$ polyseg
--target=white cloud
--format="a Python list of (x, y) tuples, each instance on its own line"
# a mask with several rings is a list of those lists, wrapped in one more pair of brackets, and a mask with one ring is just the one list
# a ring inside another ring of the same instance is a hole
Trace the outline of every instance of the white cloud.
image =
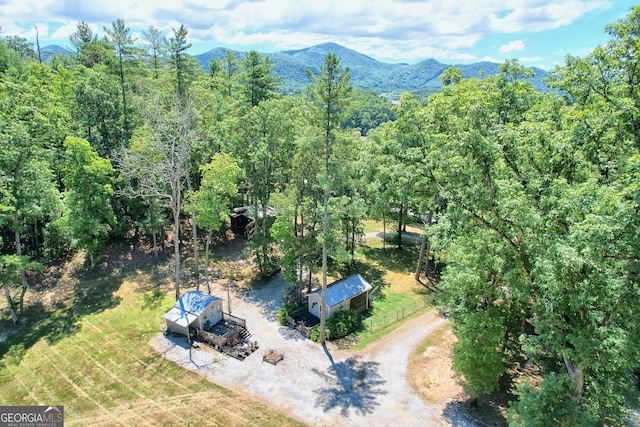
[[(440, 60), (471, 60), (476, 57), (469, 52), (488, 34), (506, 34), (541, 31), (567, 25), (588, 12), (607, 6), (607, 0), (437, 0), (412, 1), (408, 0), (327, 0), (319, 1), (281, 0), (192, 0), (186, 1), (164, 0), (114, 0), (106, 1), (84, 0), (1, 0), (0, 5), (0, 26), (4, 33), (30, 37), (34, 23), (48, 31), (41, 31), (40, 40), (65, 42), (79, 20), (84, 20), (93, 25), (97, 34), (103, 34), (102, 26), (109, 26), (114, 19), (122, 18), (136, 33), (152, 25), (169, 34), (172, 27), (184, 24), (189, 30), (189, 40), (195, 44), (202, 43), (236, 45), (239, 49), (270, 45), (277, 49), (299, 48), (326, 41), (335, 41), (373, 56), (394, 54), (395, 58), (420, 59), (433, 56)], [(517, 52), (521, 47), (513, 42), (501, 47), (501, 53)]]
[(521, 40), (515, 40), (499, 48), (499, 52), (504, 54), (519, 51), (523, 51), (525, 48), (525, 43)]
[(518, 61), (523, 62), (535, 62), (544, 61), (545, 59), (544, 57), (540, 56), (533, 56), (531, 57), (518, 57)]
[(505, 61), (503, 61), (490, 56), (486, 56), (482, 57), (481, 61), (486, 62), (488, 62), (501, 63)]

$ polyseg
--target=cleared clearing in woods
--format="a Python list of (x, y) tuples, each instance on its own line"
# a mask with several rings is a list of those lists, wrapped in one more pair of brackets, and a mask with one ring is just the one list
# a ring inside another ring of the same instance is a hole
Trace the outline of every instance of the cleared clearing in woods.
[[(149, 340), (161, 327), (161, 314), (172, 305), (172, 299), (150, 291), (151, 278), (145, 273), (131, 273), (123, 279), (87, 280), (75, 286), (74, 294), (82, 293), (83, 298), (74, 297), (73, 301), (84, 306), (59, 308), (54, 317), (60, 319), (60, 324), (44, 318), (34, 330), (41, 332), (40, 339), (26, 340), (27, 346), (13, 348), (4, 360), (11, 360), (0, 372), (0, 405), (64, 405), (66, 426), (106, 425), (214, 425), (237, 426), (249, 425), (282, 426), (297, 426), (302, 424), (254, 399), (225, 389), (157, 355), (148, 344)], [(80, 313), (92, 306), (97, 308), (94, 312), (76, 316), (67, 313)], [(61, 333), (54, 334), (55, 328), (62, 328)]]

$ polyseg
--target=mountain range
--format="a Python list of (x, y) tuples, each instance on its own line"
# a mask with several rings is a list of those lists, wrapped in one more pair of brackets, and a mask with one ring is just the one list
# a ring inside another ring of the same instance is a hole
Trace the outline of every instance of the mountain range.
[[(262, 54), (269, 57), (274, 67), (274, 74), (280, 77), (285, 92), (295, 92), (303, 89), (311, 82), (307, 74), (307, 69), (317, 76), (320, 66), (324, 65), (324, 57), (329, 53), (334, 53), (340, 60), (341, 66), (350, 68), (352, 85), (380, 93), (397, 93), (408, 92), (427, 94), (440, 90), (442, 86), (440, 76), (450, 65), (444, 64), (434, 59), (426, 59), (415, 64), (397, 63), (392, 64), (379, 61), (363, 54), (335, 43), (324, 43), (301, 49)], [(498, 73), (500, 64), (491, 62), (479, 62), (470, 64), (453, 65), (461, 70), (464, 77), (486, 77)], [(227, 49), (217, 48), (194, 56), (206, 71), (212, 59), (221, 60), (225, 58)], [(544, 91), (548, 90), (543, 80), (549, 74), (544, 70), (533, 66), (535, 76), (529, 80), (539, 90)], [(240, 59), (245, 52), (234, 51)]]
[[(426, 95), (440, 90), (442, 86), (440, 76), (450, 65), (442, 63), (434, 59), (426, 59), (413, 64), (399, 63), (385, 63), (358, 52), (335, 43), (324, 43), (301, 49), (262, 54), (269, 57), (274, 67), (274, 74), (280, 77), (283, 91), (289, 93), (304, 90), (310, 82), (307, 70), (317, 75), (326, 55), (330, 53), (336, 54), (342, 66), (351, 69), (351, 85), (379, 93), (399, 94), (403, 92), (411, 92), (420, 95)], [(476, 62), (478, 63), (453, 65), (461, 70), (464, 77), (486, 77), (498, 73), (500, 64), (491, 62)], [(209, 68), (209, 64), (212, 59), (223, 60), (226, 56), (227, 49), (218, 47), (194, 57), (207, 72)], [(535, 74), (530, 80), (537, 90), (548, 91), (543, 79), (549, 76), (544, 69), (531, 67)], [(67, 50), (55, 44), (42, 48), (42, 55), (45, 62), (52, 54), (71, 53)], [(234, 51), (239, 60), (246, 52)]]

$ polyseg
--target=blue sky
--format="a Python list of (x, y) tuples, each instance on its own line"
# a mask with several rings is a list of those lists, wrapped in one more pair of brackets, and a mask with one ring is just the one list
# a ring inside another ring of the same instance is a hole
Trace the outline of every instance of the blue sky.
[(485, 60), (497, 62), (516, 57), (524, 65), (547, 69), (563, 64), (566, 55), (582, 56), (610, 40), (603, 27), (626, 16), (635, 2), (626, 0), (283, 0), (55, 0), (0, 0), (0, 35), (18, 35), (35, 43), (37, 25), (41, 47), (51, 44), (69, 46), (68, 38), (80, 20), (88, 21), (95, 34), (102, 35), (115, 19), (122, 18), (142, 44), (141, 31), (152, 25), (168, 36), (182, 23), (188, 28), (192, 54), (201, 53), (216, 47), (225, 47), (242, 51), (254, 49), (263, 52), (274, 52), (305, 47), (324, 42), (335, 42), (385, 62), (404, 62), (413, 63), (430, 57), (447, 64), (460, 64)]

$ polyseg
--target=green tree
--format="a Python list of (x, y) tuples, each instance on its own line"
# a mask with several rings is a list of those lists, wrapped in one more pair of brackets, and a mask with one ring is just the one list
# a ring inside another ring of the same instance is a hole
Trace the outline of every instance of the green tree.
[[(528, 75), (515, 61), (507, 61), (497, 76), (481, 80), (459, 80), (431, 97), (425, 110), (427, 143), (433, 158), (431, 175), (448, 208), (439, 221), (437, 238), (446, 242), (446, 267), (440, 284), (442, 305), (450, 311), (461, 346), (454, 366), (464, 376), (467, 387), (477, 393), (486, 392), (509, 367), (517, 367), (518, 356), (540, 368), (542, 379), (530, 387), (525, 380), (517, 389), (520, 401), (512, 407), (511, 420), (516, 425), (542, 425), (537, 414), (548, 410), (555, 425), (607, 425), (619, 423), (624, 409), (624, 394), (631, 388), (630, 373), (637, 365), (637, 340), (630, 339), (639, 319), (631, 314), (638, 300), (636, 276), (637, 248), (629, 227), (637, 225), (637, 201), (629, 185), (635, 157), (633, 133), (621, 133), (620, 118), (597, 97), (577, 98), (581, 101), (568, 106), (556, 94), (541, 95), (522, 79)], [(593, 147), (615, 135), (619, 138), (617, 149), (600, 151), (607, 156), (594, 155)], [(589, 124), (604, 131), (596, 135), (584, 131)], [(479, 346), (477, 356), (471, 355), (470, 348), (481, 341), (489, 345)], [(587, 95), (591, 90), (576, 88), (571, 94)], [(599, 124), (610, 119), (612, 134)], [(603, 167), (605, 160), (616, 167)], [(561, 71), (565, 79), (573, 74)]]
[(86, 250), (90, 257), (91, 267), (95, 266), (94, 255), (100, 245), (109, 236), (109, 228), (115, 224), (115, 217), (111, 203), (113, 196), (112, 184), (114, 171), (110, 161), (99, 156), (86, 140), (68, 136), (64, 141), (65, 155), (63, 174), (65, 211), (64, 218), (77, 242), (78, 246)]
[(235, 52), (227, 49), (225, 52), (225, 59), (218, 59), (212, 58), (209, 64), (209, 72), (213, 82), (214, 87), (227, 98), (231, 99), (232, 95), (242, 86), (239, 81), (240, 73), (240, 63)]
[(97, 41), (97, 36), (94, 35), (92, 30), (89, 24), (85, 21), (81, 21), (76, 24), (76, 31), (72, 33), (69, 37), (69, 41), (74, 48), (77, 54), (79, 54), (84, 45), (91, 42)]
[(174, 69), (176, 82), (176, 90), (179, 97), (186, 95), (188, 74), (190, 70), (189, 55), (185, 52), (193, 45), (187, 41), (188, 29), (182, 24), (177, 28), (172, 28), (173, 32), (173, 36), (168, 39), (169, 62)]
[(122, 146), (123, 136), (120, 121), (121, 109), (118, 100), (119, 85), (112, 76), (99, 70), (80, 67), (77, 71), (77, 76), (73, 90), (75, 97), (74, 113), (75, 123), (79, 127), (78, 134), (89, 141), (101, 157), (114, 158)]
[(131, 29), (127, 27), (122, 19), (118, 19), (112, 22), (112, 29), (104, 28), (114, 48), (118, 62), (118, 75), (120, 79), (122, 102), (122, 108), (124, 123), (124, 133), (125, 141), (128, 141), (130, 134), (127, 103), (125, 73), (125, 63), (128, 57), (132, 54), (134, 38), (130, 34)]
[(321, 245), (319, 241), (322, 225), (322, 212), (318, 207), (322, 200), (323, 192), (317, 181), (311, 178), (320, 175), (322, 168), (322, 141), (317, 137), (315, 129), (306, 128), (296, 140), (295, 148), (292, 154), (291, 176), (285, 189), (279, 191), (275, 194), (273, 203), (276, 209), (276, 218), (271, 229), (271, 234), (282, 255), (280, 264), (283, 268), (283, 274), (290, 282), (295, 284), (300, 296), (305, 279), (310, 293), (312, 282), (312, 274), (316, 272), (320, 264), (321, 254)]
[[(55, 146), (65, 129), (57, 121), (63, 119), (59, 110), (60, 106), (53, 94), (52, 86), (57, 78), (46, 67), (32, 63), (23, 75), (9, 76), (0, 83), (0, 144), (3, 148), (0, 152), (0, 175), (7, 197), (3, 204), (10, 207), (11, 214), (0, 216), (0, 225), (6, 226), (13, 236), (16, 254), (19, 257), (27, 254), (29, 249), (25, 250), (25, 242), (30, 237), (32, 250), (41, 251), (42, 226), (59, 216), (61, 212), (60, 197), (51, 168), (51, 150), (47, 149), (51, 145)], [(22, 310), (25, 293), (29, 287), (26, 275), (21, 274), (22, 290), (19, 303)]]
[(402, 250), (402, 236), (405, 230), (409, 210), (418, 213), (425, 213), (434, 208), (433, 203), (436, 192), (431, 175), (433, 167), (432, 145), (429, 139), (428, 121), (420, 101), (410, 94), (403, 94), (399, 105), (395, 111), (397, 119), (370, 132), (370, 142), (365, 154), (362, 168), (368, 175), (370, 197), (374, 200), (371, 205), (376, 208), (384, 208), (383, 218), (396, 218), (397, 226), (397, 248)]
[[(259, 103), (272, 97), (274, 93), (279, 87), (279, 83), (278, 79), (273, 73), (274, 68), (269, 57), (263, 57), (258, 51), (250, 50), (242, 59), (242, 73), (240, 78), (240, 82), (243, 86), (243, 91), (247, 104), (251, 107), (256, 107)], [(226, 71), (230, 71), (229, 66)]]
[(159, 71), (160, 71), (162, 62), (166, 53), (167, 40), (160, 30), (154, 26), (150, 26), (146, 31), (143, 31), (143, 39), (147, 42), (146, 46), (147, 54), (151, 62), (153, 73), (153, 78), (157, 80), (159, 76)]
[(36, 60), (36, 54), (33, 48), (33, 44), (26, 39), (22, 37), (16, 36), (5, 36), (4, 40), (8, 48), (16, 53), (23, 60)]
[[(205, 253), (205, 278), (208, 290), (210, 293), (209, 280), (209, 248), (213, 231), (219, 231), (222, 226), (229, 218), (229, 199), (238, 192), (238, 181), (241, 174), (241, 170), (235, 159), (227, 153), (216, 153), (209, 163), (201, 167), (202, 177), (200, 188), (189, 195), (189, 204), (184, 208), (191, 212), (196, 223), (208, 230)], [(199, 289), (199, 283), (196, 283), (196, 288)]]
[(170, 210), (173, 218), (174, 258), (174, 280), (176, 300), (180, 298), (180, 267), (181, 263), (180, 246), (181, 215), (183, 210), (185, 189), (188, 171), (190, 130), (193, 126), (194, 114), (189, 103), (175, 98), (165, 99), (159, 97), (147, 101), (140, 107), (143, 115), (145, 126), (137, 131), (122, 159), (121, 173), (123, 178), (129, 185), (123, 190), (133, 197), (151, 198), (160, 205)]
[(336, 131), (344, 118), (345, 108), (351, 88), (349, 84), (350, 76), (349, 68), (343, 70), (338, 57), (334, 54), (330, 53), (325, 56), (325, 63), (320, 68), (318, 77), (307, 71), (312, 82), (308, 89), (316, 109), (315, 124), (321, 133), (324, 144), (324, 169), (320, 181), (324, 191), (323, 200), (323, 229), (321, 238), (322, 244), (322, 273), (320, 342), (325, 344), (326, 309), (327, 267), (330, 231), (329, 226), (329, 201), (332, 184), (332, 172), (330, 168), (330, 161), (332, 146), (336, 139)]
[(225, 52), (225, 58), (222, 67), (226, 84), (226, 96), (231, 97), (235, 90), (238, 85), (238, 81), (239, 65), (236, 53), (232, 51), (227, 49)]
[(11, 314), (13, 324), (16, 325), (19, 319), (18, 312), (23, 310), (11, 295), (11, 287), (19, 283), (24, 276), (30, 271), (42, 270), (43, 266), (39, 263), (30, 261), (29, 257), (25, 256), (11, 255), (2, 255), (0, 258), (0, 287), (3, 288), (5, 297), (7, 302), (7, 306)]
[(241, 158), (247, 182), (247, 194), (254, 210), (257, 232), (252, 238), (251, 246), (261, 276), (266, 277), (274, 270), (275, 258), (273, 243), (269, 230), (271, 225), (270, 198), (275, 191), (284, 189), (290, 177), (292, 156), (299, 123), (297, 102), (291, 98), (264, 100), (255, 107), (249, 110), (242, 120), (246, 124), (241, 132), (242, 144), (238, 148), (243, 151), (237, 155)]
[(352, 102), (349, 109), (349, 116), (342, 125), (344, 128), (356, 129), (360, 131), (362, 135), (367, 135), (370, 129), (374, 129), (384, 123), (395, 120), (396, 116), (392, 108), (391, 102), (387, 98), (378, 95), (373, 91), (369, 91), (362, 89), (355, 89), (353, 92)]

